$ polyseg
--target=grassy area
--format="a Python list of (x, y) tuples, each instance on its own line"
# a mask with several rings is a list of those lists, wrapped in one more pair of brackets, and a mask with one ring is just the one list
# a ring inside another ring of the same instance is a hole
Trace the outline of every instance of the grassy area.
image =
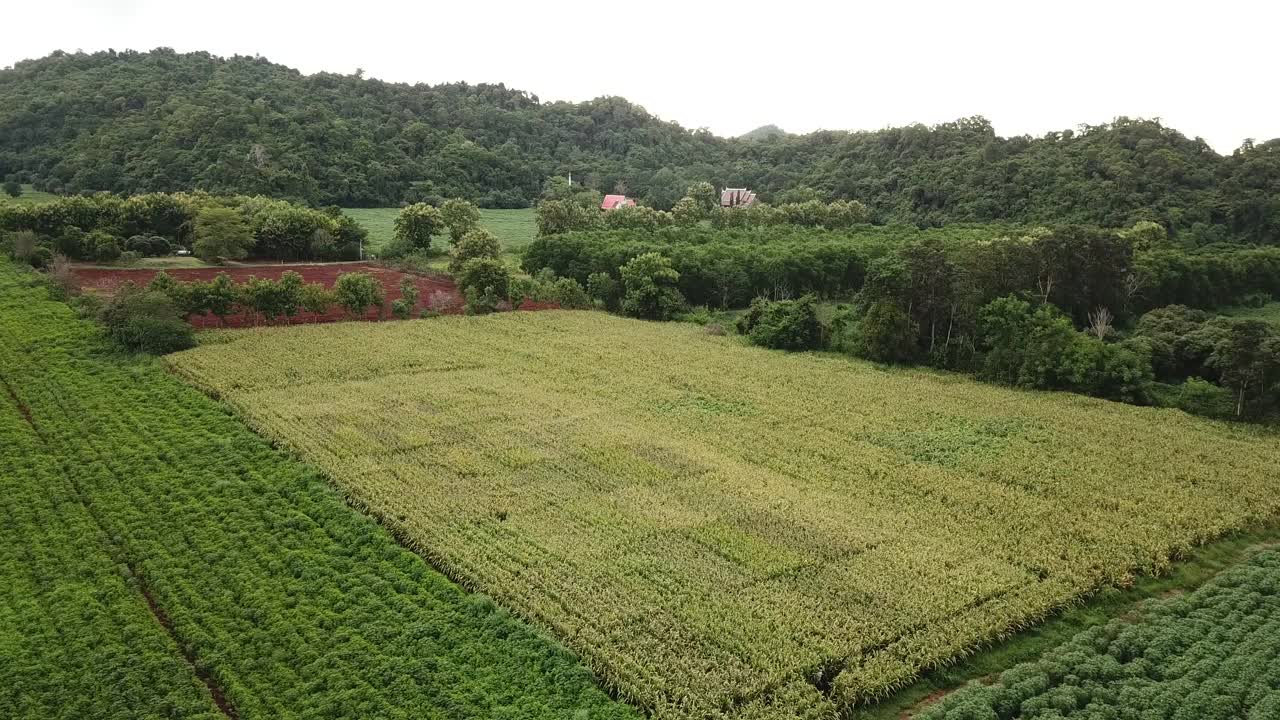
[(229, 401), (259, 429), (322, 468), (349, 494), (450, 574), (558, 633), (620, 694), (665, 717), (754, 717), (847, 712), (937, 666), (1109, 586), (1130, 586), (1139, 575), (1165, 573), (1194, 546), (1280, 513), (1280, 443), (1275, 432), (1065, 394), (1019, 392), (924, 370), (884, 369), (838, 356), (768, 352), (687, 324), (638, 322), (589, 312), (543, 312), (400, 323), (288, 328), (223, 334), (213, 343), (169, 358), (175, 369)]
[(36, 190), (30, 185), (22, 185), (23, 192), (19, 197), (13, 198), (6, 193), (0, 192), (0, 204), (8, 203), (25, 204), (36, 204), (57, 198), (58, 196), (48, 193)]
[(548, 637), (445, 579), (373, 520), (351, 508), (318, 472), (273, 448), (220, 405), (172, 376), (156, 359), (121, 355), (105, 342), (99, 327), (81, 319), (8, 263), (0, 260), (0, 533), (0, 700), (6, 718), (403, 718), (407, 717), (636, 720), (635, 710), (609, 698), (579, 661)]
[(1276, 325), (1280, 325), (1280, 301), (1274, 301), (1260, 307), (1238, 307), (1226, 309), (1221, 311), (1222, 314), (1234, 317), (1256, 319), (1266, 321)]
[[(536, 218), (534, 209), (481, 209), (481, 225), (496, 235), (507, 252), (516, 253), (532, 242), (536, 235)], [(368, 251), (376, 254), (379, 248), (391, 240), (396, 216), (400, 208), (345, 208), (345, 212), (369, 231)], [(447, 244), (447, 238), (441, 238), (442, 244)]]

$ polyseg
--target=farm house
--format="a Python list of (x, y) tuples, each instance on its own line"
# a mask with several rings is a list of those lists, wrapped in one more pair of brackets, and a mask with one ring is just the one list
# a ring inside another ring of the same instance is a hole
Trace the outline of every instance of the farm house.
[(726, 188), (721, 191), (720, 202), (721, 207), (729, 208), (734, 207), (745, 207), (750, 206), (756, 202), (756, 193), (743, 188)]
[(636, 201), (624, 195), (618, 194), (610, 194), (605, 196), (600, 206), (601, 211), (607, 211), (614, 210), (625, 207), (636, 207)]

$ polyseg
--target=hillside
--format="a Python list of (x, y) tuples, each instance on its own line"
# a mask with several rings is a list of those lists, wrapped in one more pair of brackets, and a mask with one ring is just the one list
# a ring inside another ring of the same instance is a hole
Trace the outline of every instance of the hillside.
[(1081, 222), (1121, 227), (1139, 219), (1155, 219), (1200, 244), (1226, 239), (1273, 242), (1280, 236), (1280, 141), (1258, 142), (1227, 156), (1156, 121), (1128, 119), (1035, 137), (999, 137), (990, 123), (979, 116), (930, 127), (919, 125), (863, 132), (822, 131), (761, 141), (721, 138), (659, 119), (620, 97), (606, 97), (579, 103), (543, 103), (535, 95), (499, 85), (406, 85), (326, 72), (308, 76), (260, 57), (222, 57), (160, 49), (150, 52), (57, 53), (0, 71), (0, 173), (54, 192), (107, 191), (126, 193), (199, 189), (267, 195), (351, 207), (387, 206), (430, 196), (462, 196), (488, 207), (525, 207), (535, 200), (546, 176), (567, 173), (601, 191), (621, 187), (659, 208), (670, 207), (691, 180), (750, 187), (767, 199), (784, 189), (810, 185), (829, 198), (857, 199), (871, 207), (876, 221), (934, 225), (955, 221)]

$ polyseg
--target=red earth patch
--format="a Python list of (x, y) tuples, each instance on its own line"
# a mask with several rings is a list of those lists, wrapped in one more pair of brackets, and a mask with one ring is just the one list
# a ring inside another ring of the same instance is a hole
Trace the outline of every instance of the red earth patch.
[[(416, 317), (425, 309), (435, 306), (447, 313), (462, 312), (462, 299), (454, 282), (450, 278), (415, 275), (365, 263), (345, 263), (259, 265), (218, 268), (188, 268), (163, 270), (179, 282), (212, 280), (220, 273), (226, 273), (238, 284), (252, 277), (276, 280), (286, 271), (298, 272), (306, 282), (317, 282), (331, 288), (341, 273), (363, 272), (379, 280), (384, 288), (386, 307), (370, 309), (363, 319), (376, 320), (389, 317), (390, 302), (400, 298), (400, 283), (403, 278), (412, 278), (419, 292), (419, 298), (412, 314)], [(139, 286), (149, 283), (159, 270), (135, 269), (74, 268), (73, 273), (81, 289), (110, 293), (127, 280)], [(303, 312), (291, 320), (282, 318), (271, 324), (300, 324), (352, 320), (340, 307), (335, 306), (329, 312), (317, 315)], [(227, 317), (225, 325), (213, 314), (189, 318), (192, 325), (198, 328), (253, 326), (254, 319), (242, 314)], [(520, 310), (550, 309), (557, 306), (552, 303), (536, 303), (525, 301)]]

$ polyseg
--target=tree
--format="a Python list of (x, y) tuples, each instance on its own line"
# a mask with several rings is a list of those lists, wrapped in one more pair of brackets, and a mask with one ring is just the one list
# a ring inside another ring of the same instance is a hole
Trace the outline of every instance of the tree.
[(502, 251), (501, 244), (496, 236), (486, 229), (476, 228), (464, 235), (455, 245), (452, 251), (449, 266), (449, 272), (456, 275), (461, 272), (463, 266), (470, 260), (477, 258), (483, 258), (500, 259)]
[(619, 284), (610, 274), (603, 272), (595, 272), (588, 275), (586, 289), (587, 293), (596, 304), (610, 311), (617, 310), (619, 302)]
[(21, 184), (14, 180), (9, 180), (3, 183), (3, 189), (5, 193), (14, 198), (18, 198), (22, 195), (23, 191)]
[(1222, 381), (1236, 392), (1236, 417), (1242, 417), (1251, 404), (1265, 395), (1280, 369), (1280, 340), (1270, 325), (1263, 321), (1251, 319), (1235, 319), (1227, 324), (1227, 335), (1218, 341), (1206, 363), (1221, 373)]
[(917, 343), (918, 329), (906, 312), (892, 301), (882, 300), (871, 305), (855, 327), (855, 337), (846, 344), (859, 356), (878, 362), (907, 362), (916, 358), (919, 352)]
[(363, 318), (371, 307), (380, 308), (384, 300), (384, 294), (382, 286), (377, 280), (368, 274), (360, 272), (348, 272), (339, 275), (334, 285), (335, 301), (346, 310), (352, 318)]
[(685, 197), (690, 198), (700, 210), (702, 219), (709, 216), (712, 211), (719, 207), (720, 203), (719, 194), (710, 182), (700, 181), (689, 186), (686, 191)]
[(220, 262), (226, 259), (240, 259), (246, 256), (249, 248), (253, 246), (254, 238), (249, 226), (239, 211), (230, 208), (210, 207), (201, 211), (196, 217), (193, 250), (197, 257), (208, 262)]
[(399, 243), (414, 250), (426, 250), (430, 248), (432, 237), (440, 232), (444, 227), (444, 219), (440, 211), (433, 206), (423, 203), (417, 203), (403, 208), (394, 220), (393, 238)]
[(439, 209), (440, 215), (444, 224), (449, 230), (451, 242), (456, 245), (464, 236), (478, 228), (481, 218), (479, 210), (471, 203), (465, 200), (457, 199), (450, 199), (442, 204)]
[(510, 271), (504, 263), (495, 258), (479, 257), (467, 261), (457, 276), (457, 282), (459, 289), (463, 291), (465, 297), (469, 291), (475, 293), (477, 297), (490, 293), (500, 298), (507, 297), (511, 278)]
[(572, 200), (545, 200), (538, 205), (537, 214), (538, 236), (550, 236), (572, 231), (592, 229), (600, 225), (600, 210), (596, 207), (586, 207)]
[(687, 227), (695, 225), (709, 213), (703, 211), (697, 200), (686, 195), (674, 204), (671, 213), (674, 223), (683, 227)]
[(655, 320), (668, 320), (684, 308), (685, 300), (676, 286), (681, 275), (671, 267), (671, 260), (658, 253), (652, 252), (634, 257), (619, 269), (624, 291), (621, 307), (623, 313), (633, 317)]

